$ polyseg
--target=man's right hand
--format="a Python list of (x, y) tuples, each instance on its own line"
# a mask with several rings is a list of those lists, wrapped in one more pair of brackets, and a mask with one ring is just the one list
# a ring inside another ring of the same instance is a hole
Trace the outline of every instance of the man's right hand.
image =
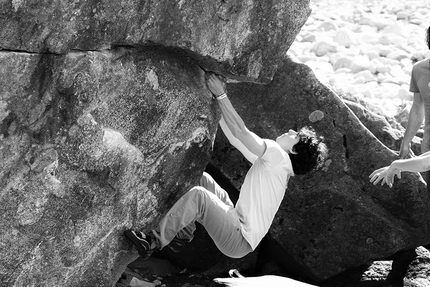
[(400, 153), (399, 156), (402, 160), (403, 159), (410, 157), (414, 157), (414, 154), (411, 149), (411, 145), (410, 143), (406, 143), (402, 142), (400, 149)]

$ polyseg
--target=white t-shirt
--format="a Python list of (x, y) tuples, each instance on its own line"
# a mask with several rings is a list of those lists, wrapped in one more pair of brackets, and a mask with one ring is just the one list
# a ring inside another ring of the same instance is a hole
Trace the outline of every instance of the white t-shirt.
[(242, 234), (254, 250), (268, 231), (283, 199), (289, 178), (293, 175), (293, 171), (291, 161), (288, 154), (273, 140), (264, 139), (266, 146), (266, 150), (264, 154), (256, 159), (246, 176), (240, 192), (239, 198), (236, 204), (236, 208), (240, 217), (242, 229)]

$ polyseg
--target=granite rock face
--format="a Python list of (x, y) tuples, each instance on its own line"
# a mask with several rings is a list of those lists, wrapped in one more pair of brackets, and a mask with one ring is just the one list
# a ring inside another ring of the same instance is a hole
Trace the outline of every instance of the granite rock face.
[[(243, 118), (249, 129), (264, 137), (272, 139), (291, 128), (297, 129), (303, 126), (312, 126), (316, 132), (324, 137), (330, 152), (323, 168), (306, 175), (291, 178), (283, 201), (270, 230), (273, 237), (301, 264), (309, 270), (315, 280), (321, 281), (352, 267), (359, 266), (368, 261), (388, 256), (399, 250), (411, 248), (430, 242), (429, 233), (429, 202), (425, 186), (414, 173), (402, 173), (402, 179), (395, 182), (392, 188), (371, 185), (368, 177), (375, 169), (389, 164), (398, 157), (368, 130), (334, 92), (319, 82), (309, 68), (286, 58), (271, 84), (261, 85), (249, 83), (229, 84), (228, 89), (231, 101)], [(222, 133), (218, 130), (212, 160), (239, 188), (250, 164), (230, 145)], [(319, 120), (309, 116), (315, 111), (321, 111), (324, 116)]]
[(133, 227), (148, 231), (181, 195), (197, 182), (209, 159), (219, 114), (205, 85), (204, 73), (195, 63), (168, 49), (157, 47), (146, 47), (142, 49), (119, 49), (102, 52), (75, 52), (62, 56), (56, 55), (0, 53), (1, 77), (1, 151), (2, 165), (0, 169), (1, 243), (1, 282), (8, 286), (110, 286), (121, 274), (121, 265), (132, 260), (131, 246), (122, 235), (124, 229)]
[(56, 1), (0, 1), (0, 163), (0, 226), (2, 233), (0, 240), (0, 281), (2, 286), (111, 286), (137, 253), (122, 235), (124, 229), (134, 227), (148, 232), (178, 198), (197, 182), (210, 157), (220, 113), (205, 85), (205, 71), (215, 71), (234, 81), (269, 82), (283, 57), (310, 13), (309, 0), (271, 1), (218, 1), (207, 3), (192, 1), (80, 1), (68, 2)]
[(345, 269), (399, 250), (428, 243), (428, 202), (423, 185), (414, 174), (405, 175), (392, 189), (371, 186), (366, 176), (376, 168), (387, 164), (396, 157), (365, 128), (335, 94), (318, 82), (309, 70), (286, 59), (285, 54), (310, 13), (308, 0), (238, 1), (218, 1), (207, 4), (196, 1), (125, 1), (113, 5), (105, 1), (66, 2), (62, 1), (1, 1), (0, 6), (0, 173), (0, 281), (2, 286), (111, 286), (137, 254), (121, 233), (131, 227), (149, 231), (180, 196), (196, 183), (210, 158), (239, 186), (248, 166), (219, 133), (212, 153), (220, 113), (205, 85), (205, 71), (216, 71), (230, 80), (229, 91), (233, 103), (251, 130), (264, 137), (272, 138), (286, 129), (310, 124), (309, 115), (317, 109), (324, 117), (311, 124), (324, 137), (331, 152), (323, 170), (291, 180), (284, 202), (271, 229), (273, 236), (318, 279), (327, 278)]
[(146, 45), (151, 43), (180, 48), (193, 55), (205, 69), (214, 70), (236, 77), (268, 82), (276, 70), (278, 63), (282, 59), (310, 14), (309, 0), (290, 0), (256, 1), (244, 0), (206, 2), (179, 0), (145, 1), (128, 0), (117, 2), (98, 0), (65, 2), (57, 1), (1, 1), (0, 7), (0, 49), (34, 52), (66, 53), (72, 50), (103, 50), (118, 46), (127, 46)]

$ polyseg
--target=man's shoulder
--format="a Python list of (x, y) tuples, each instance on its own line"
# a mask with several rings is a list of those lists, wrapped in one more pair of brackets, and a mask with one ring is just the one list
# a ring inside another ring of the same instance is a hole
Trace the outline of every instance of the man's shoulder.
[(272, 148), (275, 149), (281, 150), (283, 151), (282, 147), (274, 140), (270, 139), (263, 139), (264, 142), (265, 140), (266, 145), (266, 149)]
[(272, 143), (277, 144), (276, 141), (275, 141), (271, 139), (265, 138), (263, 138), (261, 139), (267, 143), (265, 144), (270, 143), (272, 145), (274, 144)]
[(430, 58), (425, 58), (427, 59), (423, 59), (417, 62), (413, 65), (413, 69), (417, 69), (426, 67), (427, 69), (429, 66), (429, 62)]
[(283, 149), (275, 140), (269, 139), (263, 139), (266, 144), (266, 150), (262, 157), (266, 159), (270, 157), (279, 158), (277, 159), (288, 157), (288, 155)]

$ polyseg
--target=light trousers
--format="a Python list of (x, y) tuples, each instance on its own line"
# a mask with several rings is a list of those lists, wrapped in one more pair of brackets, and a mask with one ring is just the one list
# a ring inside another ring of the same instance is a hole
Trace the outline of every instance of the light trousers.
[(179, 238), (191, 241), (193, 238), (193, 234), (196, 228), (195, 221), (203, 225), (219, 250), (228, 257), (235, 258), (241, 258), (253, 250), (241, 233), (241, 226), (238, 214), (226, 191), (219, 186), (210, 175), (204, 172), (200, 180), (200, 186), (194, 187), (180, 198), (163, 218), (155, 229), (161, 248), (169, 244), (177, 234)]

